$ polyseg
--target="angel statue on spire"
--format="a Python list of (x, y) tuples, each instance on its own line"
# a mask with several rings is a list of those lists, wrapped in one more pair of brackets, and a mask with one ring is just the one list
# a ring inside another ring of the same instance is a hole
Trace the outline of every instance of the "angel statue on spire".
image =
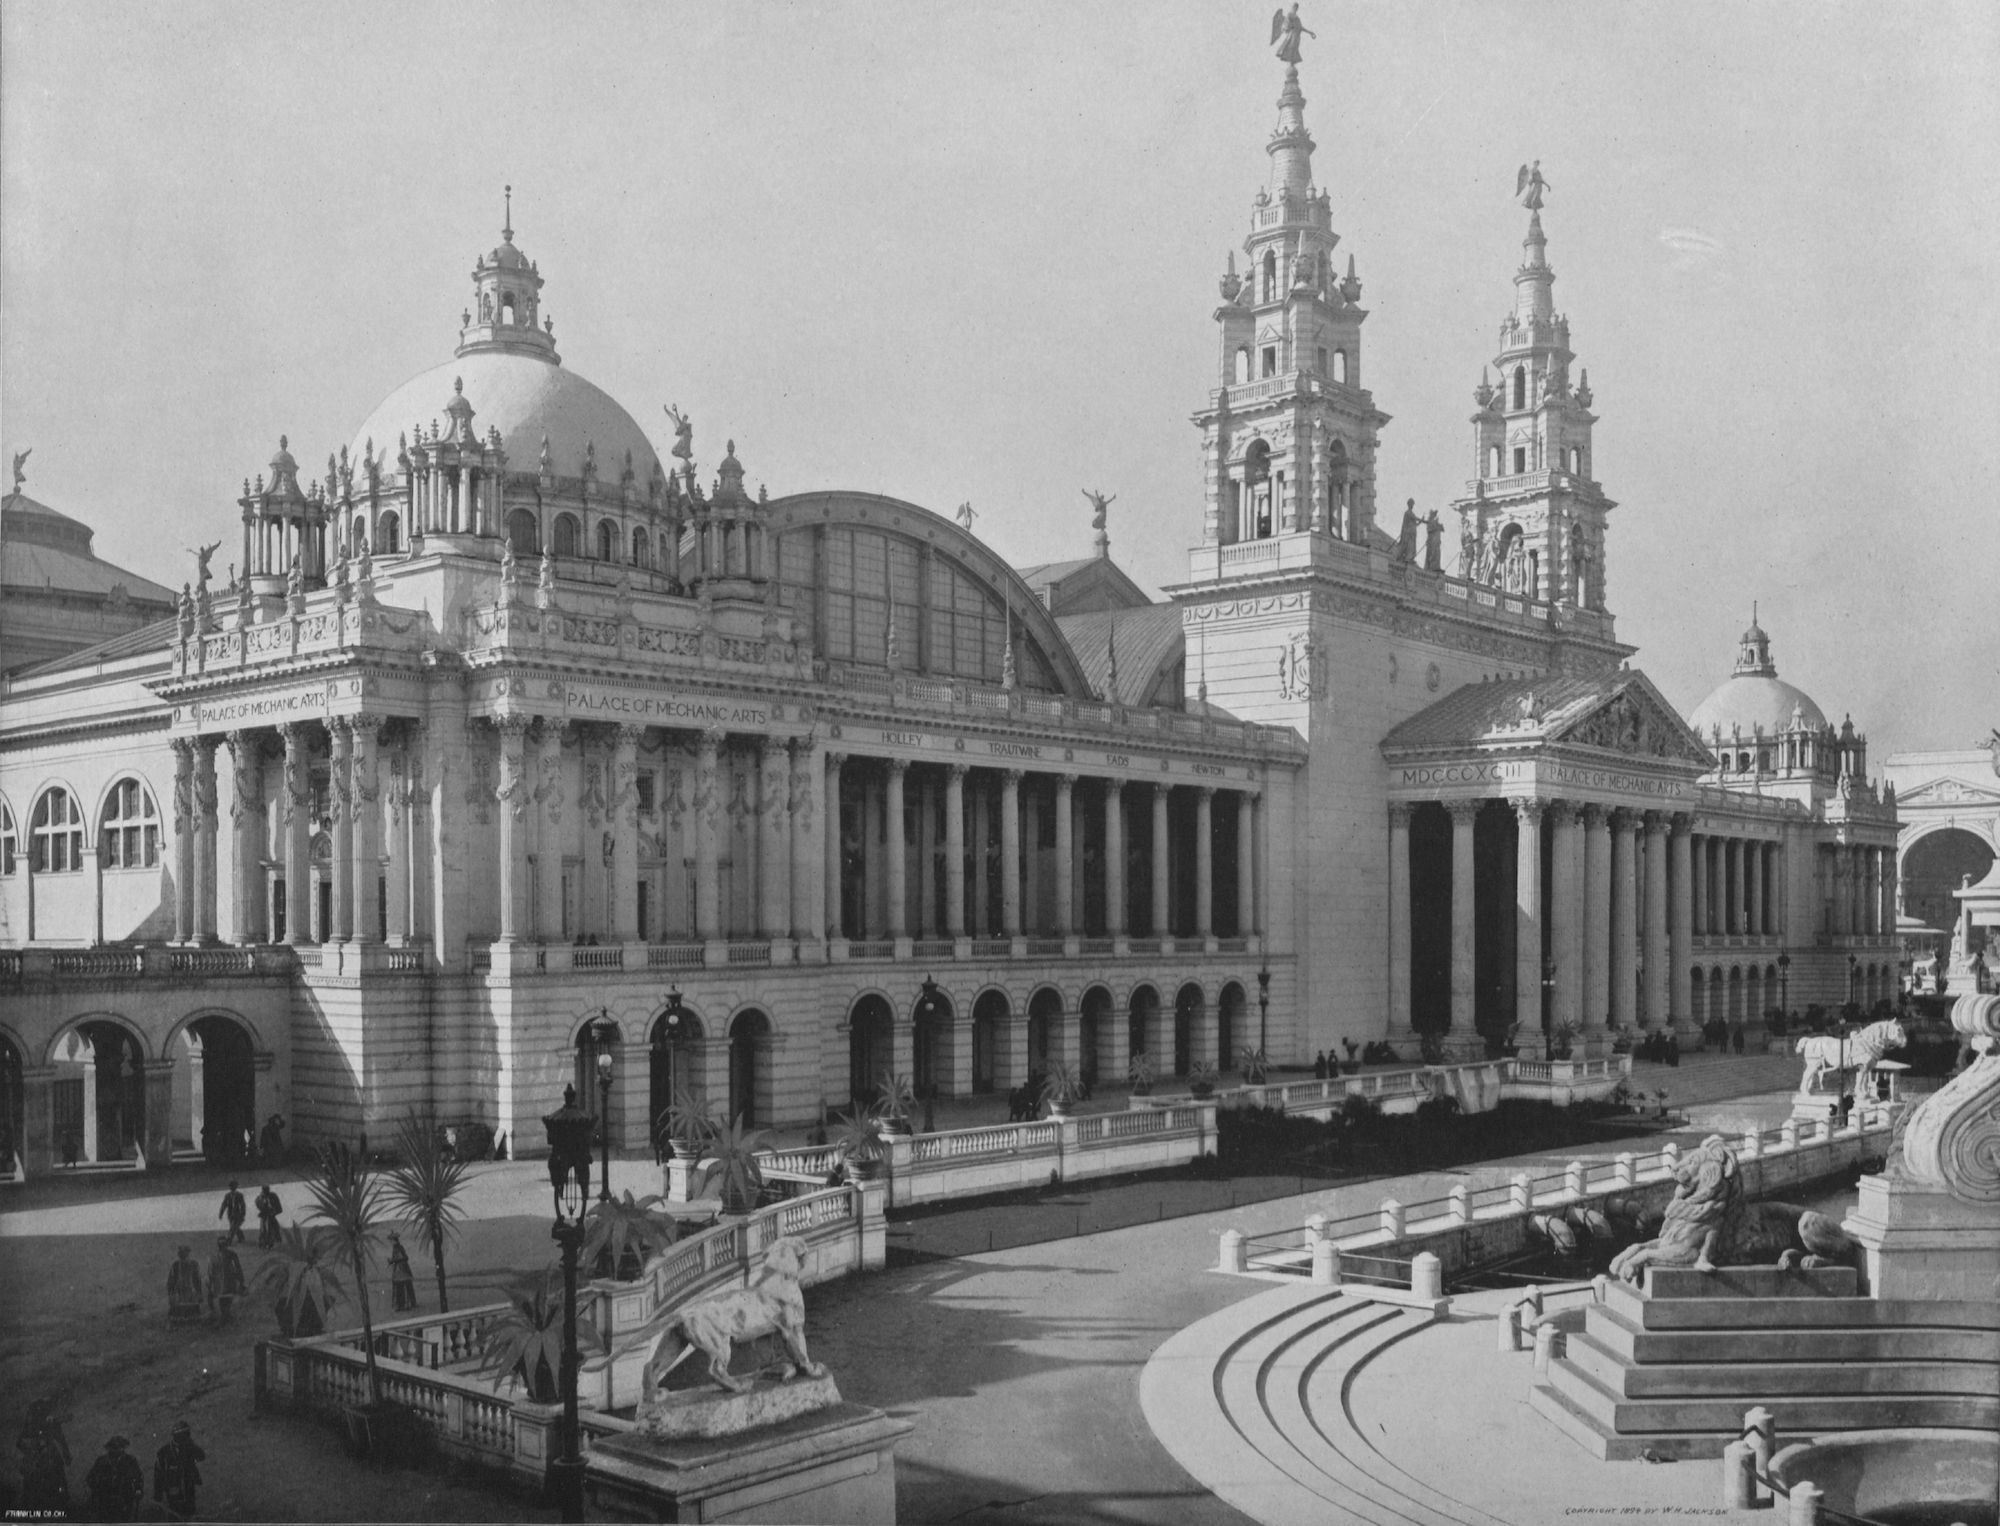
[(675, 426), (676, 440), (670, 454), (686, 463), (692, 464), (692, 425), (689, 418), (672, 405), (666, 405), (664, 410)]
[(1301, 61), (1300, 40), (1302, 35), (1317, 37), (1315, 33), (1304, 27), (1298, 13), (1298, 6), (1295, 2), (1288, 13), (1282, 10), (1274, 12), (1270, 42), (1276, 46), (1276, 55), (1280, 61), (1295, 66)]
[(1553, 187), (1542, 176), (1537, 158), (1531, 165), (1524, 164), (1520, 167), (1517, 177), (1517, 195), (1522, 205), (1531, 211), (1538, 212), (1544, 204), (1544, 194)]
[(1104, 531), (1107, 527), (1108, 506), (1115, 501), (1116, 494), (1107, 496), (1093, 490), (1081, 490), (1083, 494), (1094, 506), (1092, 525), (1093, 530)]

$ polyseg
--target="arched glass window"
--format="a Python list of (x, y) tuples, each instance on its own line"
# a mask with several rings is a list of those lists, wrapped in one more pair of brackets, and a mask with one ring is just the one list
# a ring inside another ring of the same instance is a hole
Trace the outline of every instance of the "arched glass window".
[(1572, 445), (1568, 452), (1570, 474), (1582, 476), (1582, 454), (1580, 446)]
[(37, 802), (31, 821), (30, 834), (31, 870), (36, 873), (72, 872), (82, 868), (83, 816), (74, 796), (65, 788), (57, 787), (44, 793)]
[(533, 512), (526, 509), (515, 509), (509, 513), (507, 521), (509, 543), (517, 557), (532, 556), (539, 554), (537, 519)]
[(397, 554), (400, 550), (400, 523), (398, 514), (393, 511), (385, 511), (379, 516), (377, 540), (372, 549), (374, 553), (384, 555)]
[(632, 533), (631, 546), (631, 561), (634, 566), (648, 569), (651, 565), (651, 557), (649, 537), (643, 528), (635, 528)]
[(1234, 369), (1234, 380), (1238, 383), (1245, 383), (1251, 380), (1251, 358), (1248, 346), (1239, 346), (1235, 352)]
[(106, 869), (156, 868), (159, 863), (159, 822), (154, 800), (139, 779), (124, 779), (114, 786), (106, 802), (99, 832), (100, 863)]
[(502, 296), (500, 313), (502, 324), (511, 325), (515, 323), (515, 308), (514, 297), (510, 292)]
[(1525, 407), (1526, 397), (1526, 369), (1518, 364), (1513, 374), (1512, 397), (1512, 407), (1518, 409)]
[(353, 518), (348, 546), (349, 554), (356, 554), (366, 531), (366, 516), (358, 514)]
[(1348, 358), (1344, 348), (1336, 348), (1333, 355), (1333, 379), (1336, 383), (1345, 384), (1348, 379)]
[(1244, 479), (1249, 501), (1251, 523), (1248, 529), (1248, 538), (1267, 538), (1275, 532), (1270, 467), (1270, 447), (1262, 439), (1251, 442), (1245, 456)]
[(556, 556), (576, 557), (580, 554), (580, 526), (575, 517), (567, 513), (559, 515), (555, 520), (553, 535), (553, 551)]
[(616, 560), (619, 536), (616, 524), (608, 519), (600, 522), (597, 531), (597, 559), (608, 562)]
[(1262, 261), (1262, 287), (1261, 300), (1268, 303), (1277, 299), (1277, 267), (1274, 252), (1267, 250)]
[(10, 876), (14, 874), (18, 844), (16, 823), (9, 806), (4, 802), (0, 802), (0, 876)]

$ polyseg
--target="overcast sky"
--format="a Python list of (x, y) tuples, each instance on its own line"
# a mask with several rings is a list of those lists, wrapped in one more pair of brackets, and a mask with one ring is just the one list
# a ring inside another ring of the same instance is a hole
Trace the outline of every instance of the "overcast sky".
[[(540, 264), (564, 362), (617, 396), (664, 448), (663, 402), (689, 410), (705, 476), (732, 436), (754, 484), (880, 490), (944, 512), (970, 498), (981, 534), (1017, 564), (1089, 553), (1087, 486), (1113, 493), (1113, 552), (1148, 587), (1180, 580), (1202, 520), (1196, 410), (1216, 373), (1215, 280), (1244, 235), (1282, 80), (1262, 3), (302, 5), (0, 2), (0, 424), (7, 450), (33, 447), (28, 492), (95, 525), (99, 554), (176, 585), (192, 570), (181, 548), (233, 532), (238, 492), (287, 432), (302, 463), (321, 462), (406, 377), (449, 358), (474, 256), (498, 240), (502, 183), (513, 183), (517, 243)], [(1520, 162), (1542, 159), (1556, 296), (1597, 397), (1596, 470), (1614, 499), (1607, 585), (1621, 638), (1684, 711), (1725, 675), (1755, 599), (1782, 673), (1889, 749), (1967, 747), (1999, 722), (2000, 466), (2000, 7), (1990, 3), (1306, 3), (1305, 87), (1318, 181), (1364, 285), (1366, 377), (1389, 424), (1379, 460), (1380, 503), (1443, 507), (1469, 476), (1471, 393), (1510, 303), (1526, 215), (1510, 199)]]

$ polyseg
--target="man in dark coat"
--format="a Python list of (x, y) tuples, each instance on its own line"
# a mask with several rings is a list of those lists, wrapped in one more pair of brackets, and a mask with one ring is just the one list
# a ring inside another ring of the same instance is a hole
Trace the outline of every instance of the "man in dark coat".
[(129, 1440), (122, 1435), (114, 1435), (106, 1441), (104, 1452), (93, 1463), (86, 1476), (92, 1518), (103, 1522), (123, 1522), (131, 1519), (144, 1498), (145, 1486), (141, 1465), (129, 1452)]
[(209, 1259), (207, 1296), (211, 1307), (216, 1313), (218, 1325), (231, 1322), (233, 1299), (247, 1292), (247, 1281), (239, 1258), (231, 1246), (227, 1236), (218, 1236), (215, 1250)]
[(255, 1207), (260, 1220), (259, 1247), (268, 1249), (276, 1246), (280, 1239), (278, 1219), (283, 1210), (282, 1203), (275, 1191), (265, 1184), (261, 1184), (255, 1202)]
[(237, 1182), (232, 1179), (222, 1200), (217, 1217), (228, 1221), (229, 1229), (229, 1239), (235, 1244), (244, 1240), (243, 1227), (247, 1214), (247, 1204)]
[(390, 1245), (389, 1260), (391, 1274), (393, 1307), (396, 1312), (412, 1311), (418, 1306), (413, 1271), (409, 1256), (397, 1233), (392, 1231), (389, 1236)]
[(203, 1480), (198, 1465), (205, 1457), (205, 1451), (193, 1440), (189, 1423), (184, 1420), (175, 1422), (169, 1442), (158, 1450), (154, 1467), (152, 1496), (155, 1503), (162, 1504), (178, 1518), (187, 1519), (193, 1516), (197, 1507), (196, 1491)]
[(22, 1483), (17, 1507), (26, 1511), (49, 1511), (58, 1519), (66, 1517), (70, 1503), (66, 1472), (72, 1456), (52, 1399), (43, 1398), (32, 1402), (16, 1439)]
[(176, 1326), (198, 1322), (204, 1314), (204, 1299), (200, 1266), (192, 1259), (190, 1247), (182, 1245), (177, 1248), (176, 1258), (170, 1266), (167, 1282), (169, 1326)]

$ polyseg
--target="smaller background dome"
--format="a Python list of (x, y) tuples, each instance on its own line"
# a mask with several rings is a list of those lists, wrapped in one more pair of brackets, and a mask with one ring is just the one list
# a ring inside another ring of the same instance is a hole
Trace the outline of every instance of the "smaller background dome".
[(1739, 727), (1743, 736), (1750, 737), (1760, 725), (1766, 736), (1793, 729), (1795, 712), (1802, 712), (1805, 726), (1817, 729), (1827, 725), (1822, 710), (1801, 689), (1774, 676), (1738, 674), (1725, 681), (1688, 714), (1689, 725), (1706, 741), (1717, 726), (1726, 739)]

